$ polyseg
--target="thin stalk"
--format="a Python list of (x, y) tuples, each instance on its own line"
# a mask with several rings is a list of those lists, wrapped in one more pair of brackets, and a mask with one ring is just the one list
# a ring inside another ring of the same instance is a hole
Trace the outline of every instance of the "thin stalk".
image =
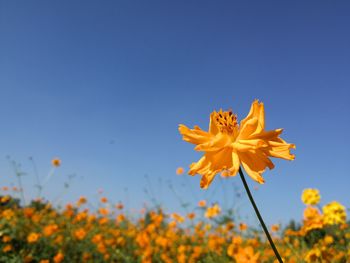
[(244, 186), (250, 200), (257, 216), (264, 231), (274, 252), (276, 256), (276, 257), (280, 263), (283, 263), (282, 259), (272, 239), (264, 222), (256, 205), (248, 186), (243, 174), (243, 173), (240, 167), (239, 169), (239, 173)]
[(23, 187), (21, 177), (22, 175), (21, 174), (17, 174), (19, 189), (21, 196), (24, 206), (26, 205), (26, 203), (23, 191)]

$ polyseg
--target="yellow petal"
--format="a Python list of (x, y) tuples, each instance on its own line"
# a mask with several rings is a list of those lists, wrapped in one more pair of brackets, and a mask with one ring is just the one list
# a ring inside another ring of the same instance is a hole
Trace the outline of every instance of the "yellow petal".
[(213, 112), (212, 112), (210, 116), (209, 129), (209, 133), (215, 135), (219, 132), (219, 130), (216, 125), (215, 123), (214, 116), (216, 115), (216, 111), (215, 111)]
[(213, 173), (209, 173), (202, 176), (200, 183), (200, 187), (204, 189), (207, 189), (208, 187), (211, 183), (215, 177), (216, 174), (212, 172)]
[(235, 176), (237, 173), (239, 169), (240, 165), (240, 161), (238, 155), (235, 151), (232, 151), (231, 158), (232, 156), (232, 165), (229, 169), (229, 176)]
[(268, 166), (269, 170), (274, 168), (274, 166), (270, 159), (266, 156), (266, 154), (260, 150), (257, 150), (253, 152), (239, 153), (239, 157), (241, 161), (242, 165), (244, 169), (252, 179), (260, 183), (264, 183), (264, 179), (261, 175), (265, 170)]
[(280, 158), (288, 160), (294, 160), (295, 158), (295, 156), (294, 155), (290, 153), (290, 149), (295, 149), (295, 145), (294, 144), (290, 144), (278, 137), (271, 140), (268, 140), (267, 142), (269, 146), (265, 149), (264, 149), (268, 155), (272, 156), (273, 157)]
[(267, 147), (269, 146), (267, 142), (261, 139), (253, 139), (251, 140), (240, 140), (233, 143), (232, 146), (235, 149), (240, 152), (244, 152), (259, 149), (257, 148)]
[(207, 171), (210, 165), (210, 164), (207, 159), (206, 156), (203, 156), (197, 163), (193, 163), (190, 165), (190, 169), (188, 173), (191, 175), (194, 175), (200, 172), (205, 173), (205, 171)]
[(248, 123), (250, 120), (255, 119), (254, 124), (254, 128), (252, 127), (248, 127), (250, 132), (249, 134), (255, 133), (259, 133), (263, 131), (265, 126), (264, 106), (263, 103), (259, 103), (256, 99), (252, 104), (249, 112), (246, 118), (243, 119), (240, 124), (241, 129), (245, 129), (246, 124), (247, 125), (252, 125), (252, 122)]
[(191, 175), (198, 174), (202, 175), (202, 181), (201, 185), (205, 185), (208, 186), (211, 182), (217, 173), (225, 169), (228, 169), (232, 167), (232, 148), (225, 148), (221, 150), (216, 152), (207, 152), (197, 163), (193, 163), (190, 168), (189, 174)]
[(202, 144), (197, 145), (195, 148), (195, 150), (200, 151), (204, 151), (208, 152), (217, 151), (227, 146), (231, 143), (231, 139), (230, 139), (229, 135), (223, 133), (219, 133), (214, 136), (216, 137), (212, 137), (212, 139)]
[(194, 127), (194, 129), (190, 129), (184, 125), (182, 124), (180, 124), (178, 130), (179, 128), (179, 132), (183, 135), (183, 140), (195, 144), (201, 144), (206, 142), (210, 140), (212, 136), (211, 134), (202, 130), (197, 126)]

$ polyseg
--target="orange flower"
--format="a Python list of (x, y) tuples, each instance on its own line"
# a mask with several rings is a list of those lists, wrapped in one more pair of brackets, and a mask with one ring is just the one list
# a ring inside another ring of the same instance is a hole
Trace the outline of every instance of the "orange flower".
[(12, 248), (12, 245), (8, 244), (4, 246), (2, 250), (5, 254), (6, 253), (12, 250), (13, 246)]
[(77, 202), (78, 207), (79, 206), (84, 204), (88, 202), (87, 201), (86, 197), (82, 196), (81, 196)]
[(105, 197), (101, 197), (100, 202), (103, 203), (107, 203), (108, 201), (109, 200)]
[(259, 254), (261, 253), (257, 252), (255, 254), (253, 247), (249, 246), (248, 247), (241, 248), (243, 247), (238, 248), (238, 253), (234, 255), (234, 260), (235, 258), (236, 262), (256, 263), (260, 262), (259, 259)]
[(58, 229), (58, 225), (56, 224), (52, 224), (45, 226), (43, 229), (43, 231), (44, 235), (48, 237), (55, 233)]
[(64, 254), (60, 252), (59, 252), (54, 256), (53, 261), (55, 263), (59, 263), (63, 261), (64, 259)]
[(40, 234), (33, 232), (29, 234), (27, 238), (27, 242), (30, 243), (35, 243), (39, 240), (40, 236)]
[(220, 214), (221, 210), (221, 209), (218, 204), (213, 205), (215, 206), (209, 207), (208, 207), (205, 213), (205, 217), (207, 218), (211, 218), (215, 217)]
[(279, 224), (275, 224), (271, 226), (271, 231), (274, 232), (278, 232), (280, 228), (280, 225)]
[(123, 204), (119, 202), (119, 203), (114, 206), (119, 210), (123, 209), (124, 207), (124, 205)]
[(239, 228), (242, 232), (243, 231), (247, 230), (248, 226), (246, 225), (248, 224), (242, 223), (239, 224)]
[(176, 170), (176, 174), (179, 175), (183, 174), (184, 172), (184, 168), (182, 167), (178, 167)]
[(275, 157), (290, 160), (294, 160), (294, 155), (290, 154), (290, 149), (296, 145), (287, 143), (278, 136), (282, 133), (282, 129), (278, 129), (269, 131), (265, 131), (265, 126), (264, 105), (256, 100), (252, 103), (250, 111), (247, 117), (238, 124), (236, 115), (229, 111), (211, 112), (210, 119), (209, 128), (208, 132), (204, 131), (197, 126), (191, 129), (181, 124), (179, 126), (179, 131), (183, 136), (183, 140), (191, 143), (196, 144), (195, 150), (204, 152), (204, 156), (196, 163), (191, 164), (189, 172), (190, 175), (200, 174), (202, 176), (200, 184), (201, 188), (207, 188), (214, 178), (216, 174), (227, 169), (230, 177), (236, 175), (241, 164), (250, 177), (254, 180), (260, 183), (265, 183), (262, 174), (266, 168), (271, 169), (275, 167), (269, 157)]
[(74, 235), (76, 239), (81, 240), (83, 240), (84, 239), (86, 235), (86, 231), (82, 228), (77, 229), (75, 232), (74, 230)]
[(198, 202), (198, 206), (201, 207), (205, 207), (206, 205), (206, 201), (205, 200), (201, 200)]
[(55, 158), (51, 161), (53, 166), (55, 167), (59, 167), (61, 164), (61, 160), (57, 158)]

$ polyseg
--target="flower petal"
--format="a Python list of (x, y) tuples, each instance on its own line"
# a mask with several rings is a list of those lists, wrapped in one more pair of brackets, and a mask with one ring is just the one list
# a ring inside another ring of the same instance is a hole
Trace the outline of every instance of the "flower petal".
[(217, 114), (215, 110), (214, 112), (211, 113), (210, 118), (209, 127), (209, 131), (207, 131), (211, 134), (216, 135), (219, 131), (219, 130), (216, 125), (215, 123), (216, 123), (214, 119), (214, 116)]
[(259, 139), (253, 139), (249, 140), (240, 140), (233, 143), (232, 146), (235, 149), (240, 152), (243, 152), (250, 151), (269, 146), (267, 142), (265, 140)]
[(251, 178), (259, 183), (264, 183), (264, 178), (260, 175), (266, 170), (267, 166), (269, 169), (273, 169), (274, 167), (273, 163), (271, 161), (262, 150), (257, 150), (253, 152), (239, 153), (239, 157), (241, 161), (243, 167), (248, 174)]
[(240, 165), (240, 161), (238, 155), (236, 151), (232, 151), (231, 158), (232, 156), (232, 165), (229, 169), (229, 176), (235, 176), (237, 173), (239, 169)]
[(294, 155), (290, 153), (290, 149), (295, 149), (295, 145), (293, 144), (286, 143), (283, 139), (279, 138), (275, 139), (277, 140), (272, 141), (268, 141), (269, 146), (266, 150), (270, 156), (278, 158), (280, 158), (288, 160), (294, 160), (295, 158), (295, 156)]
[(217, 151), (222, 149), (225, 147), (229, 146), (231, 142), (229, 135), (223, 133), (219, 133), (214, 136), (216, 137), (212, 137), (212, 139), (204, 143), (200, 144), (195, 147), (195, 150), (199, 151), (203, 151), (210, 152)]
[[(259, 103), (257, 99), (252, 103), (250, 111), (247, 116), (247, 117), (242, 120), (240, 124), (241, 130), (243, 130), (247, 129), (245, 133), (249, 132), (249, 134), (257, 134), (263, 131), (265, 126), (264, 105), (263, 103)], [(254, 119), (254, 121), (250, 120)], [(244, 126), (248, 125), (248, 127)]]
[(232, 148), (223, 148), (222, 150), (214, 152), (207, 152), (197, 163), (193, 163), (190, 167), (189, 174), (192, 175), (198, 174), (202, 175), (201, 185), (205, 185), (201, 188), (207, 187), (211, 182), (216, 174), (223, 170), (232, 168)]
[(202, 176), (200, 183), (200, 187), (204, 189), (207, 189), (208, 187), (211, 183), (215, 177), (216, 174), (213, 172), (206, 174)]
[(182, 124), (180, 124), (178, 129), (179, 131), (183, 136), (183, 140), (194, 144), (201, 144), (207, 142), (211, 139), (213, 135), (200, 129), (198, 126), (195, 126), (194, 129), (190, 129), (184, 125)]

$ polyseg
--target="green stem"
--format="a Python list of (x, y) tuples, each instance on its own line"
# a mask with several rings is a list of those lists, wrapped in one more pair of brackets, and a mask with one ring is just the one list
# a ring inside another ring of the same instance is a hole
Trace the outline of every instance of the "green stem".
[(249, 188), (243, 174), (241, 167), (239, 169), (239, 173), (244, 186), (250, 200), (257, 216), (264, 231), (274, 252), (276, 256), (276, 257), (280, 263), (283, 263), (282, 259), (272, 239), (264, 222), (257, 207), (249, 189)]

